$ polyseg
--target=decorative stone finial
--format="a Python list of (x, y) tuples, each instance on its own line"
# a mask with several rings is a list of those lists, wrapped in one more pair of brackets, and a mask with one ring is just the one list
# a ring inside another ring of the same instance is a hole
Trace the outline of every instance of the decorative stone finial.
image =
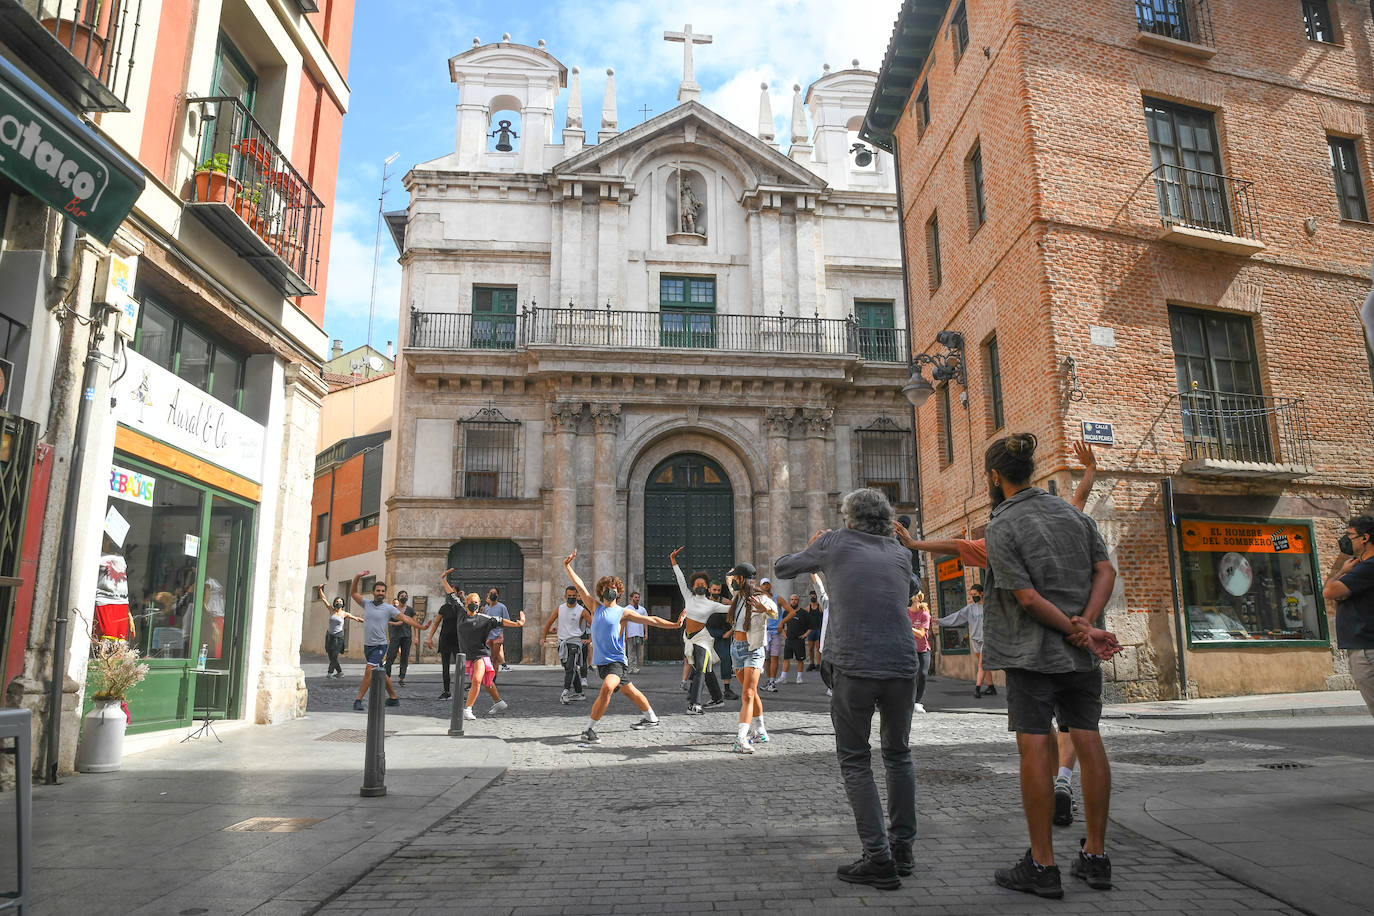
[(546, 50), (546, 44), (545, 40), (541, 38), (537, 42), (537, 46), (539, 50)]
[(828, 63), (823, 63), (823, 72), (828, 74), (830, 72), (831, 68)]
[(569, 95), (565, 124), (565, 129), (571, 129), (578, 130), (582, 128), (583, 119), (582, 112), (582, 101), (580, 85), (580, 67), (574, 66), (571, 70), (571, 74), (568, 85)]
[(478, 47), (481, 43), (480, 37), (474, 36), (472, 43), (473, 47)]
[(859, 59), (855, 58), (851, 60), (852, 67), (857, 69), (859, 66)]
[(602, 131), (618, 131), (618, 121), (613, 68), (607, 68), (606, 73), (607, 77), (603, 103), (601, 126)]
[(800, 84), (794, 84), (793, 89), (794, 93), (792, 104), (790, 138), (793, 145), (803, 144), (807, 142), (809, 135), (804, 107), (804, 103)]
[(770, 143), (774, 142), (775, 135), (771, 103), (768, 90), (769, 86), (767, 82), (760, 83), (761, 93), (759, 107), (758, 137), (765, 142)]
[(503, 33), (502, 38), (502, 43), (507, 43), (511, 41), (511, 36), (509, 32)]

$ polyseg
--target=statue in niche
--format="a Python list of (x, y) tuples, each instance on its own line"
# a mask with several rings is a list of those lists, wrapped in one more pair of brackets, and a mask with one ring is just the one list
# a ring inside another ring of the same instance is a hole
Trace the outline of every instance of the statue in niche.
[(675, 186), (669, 185), (669, 200), (676, 210), (675, 218), (670, 221), (670, 242), (686, 244), (704, 244), (706, 235), (705, 205), (702, 192), (704, 183), (698, 174), (678, 167), (675, 171)]

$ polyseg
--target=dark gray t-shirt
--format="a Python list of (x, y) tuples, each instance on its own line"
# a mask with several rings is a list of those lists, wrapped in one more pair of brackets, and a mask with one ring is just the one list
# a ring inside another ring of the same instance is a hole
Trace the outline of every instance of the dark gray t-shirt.
[(986, 531), (987, 565), (983, 665), (984, 669), (1023, 669), (1045, 673), (1063, 673), (1092, 670), (1101, 664), (1095, 655), (1066, 641), (1063, 634), (1036, 622), (1018, 603), (1012, 591), (1030, 587), (1071, 618), (1084, 610), (1090, 593), (1094, 564), (1109, 559), (1104, 541), (1094, 521), (1061, 498), (1031, 486), (994, 508)]
[(919, 661), (906, 610), (912, 593), (911, 553), (890, 536), (880, 536), (845, 528), (827, 532), (802, 552), (777, 559), (774, 564), (775, 578), (792, 579), (801, 574), (822, 572), (831, 603), (824, 650), (825, 658), (846, 675), (869, 678), (912, 678), (917, 674)]

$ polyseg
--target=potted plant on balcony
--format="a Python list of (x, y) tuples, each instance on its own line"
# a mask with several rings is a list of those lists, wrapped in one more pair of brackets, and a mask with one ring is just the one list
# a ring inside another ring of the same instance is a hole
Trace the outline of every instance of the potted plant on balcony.
[(261, 226), (263, 222), (261, 211), (263, 196), (265, 189), (261, 182), (240, 186), (235, 196), (234, 208), (245, 222), (256, 232), (261, 234)]
[(94, 691), (91, 696), (94, 706), (84, 718), (77, 767), (82, 772), (111, 772), (119, 769), (122, 762), (122, 746), (129, 719), (126, 702), (128, 692), (145, 678), (149, 670), (148, 665), (141, 663), (139, 653), (123, 640), (100, 638), (89, 665), (88, 679)]
[(238, 195), (239, 183), (227, 175), (229, 167), (229, 157), (227, 153), (216, 153), (200, 164), (194, 176), (195, 198), (197, 202), (207, 202), (231, 203)]
[(106, 50), (112, 35), (116, 9), (120, 0), (75, 0), (74, 8), (69, 12), (63, 10), (60, 3), (57, 11), (62, 18), (50, 17), (41, 20), (41, 24), (63, 44), (79, 62), (98, 78), (104, 79)]

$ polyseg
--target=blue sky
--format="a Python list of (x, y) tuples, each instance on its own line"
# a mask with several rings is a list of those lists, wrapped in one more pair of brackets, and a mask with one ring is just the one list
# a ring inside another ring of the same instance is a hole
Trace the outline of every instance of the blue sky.
[[(474, 37), (493, 43), (509, 32), (512, 41), (533, 46), (542, 37), (549, 51), (567, 67), (579, 66), (588, 143), (600, 120), (606, 68), (614, 68), (621, 130), (642, 122), (641, 106), (649, 106), (651, 117), (673, 107), (682, 67), (682, 44), (662, 41), (664, 30), (678, 31), (690, 20), (695, 32), (713, 35), (713, 44), (695, 47), (695, 71), (705, 104), (753, 132), (757, 125), (760, 83), (768, 81), (779, 138), (785, 138), (794, 82), (804, 87), (819, 77), (826, 62), (838, 71), (857, 58), (863, 67), (876, 70), (887, 45), (901, 0), (701, 0), (688, 4), (649, 0), (565, 0), (555, 3), (526, 0), (361, 0), (357, 6), (349, 74), (352, 96), (344, 123), (325, 316), (326, 331), (349, 349), (367, 342), (377, 208), (384, 158), (398, 152), (388, 183), (386, 210), (401, 209), (408, 202), (400, 178), (410, 166), (450, 153), (455, 139), (457, 91), (448, 78), (447, 59), (470, 48)], [(396, 339), (400, 281), (395, 249), (383, 228), (372, 343), (378, 350)], [(561, 128), (567, 101), (566, 89), (560, 96), (554, 119)]]

